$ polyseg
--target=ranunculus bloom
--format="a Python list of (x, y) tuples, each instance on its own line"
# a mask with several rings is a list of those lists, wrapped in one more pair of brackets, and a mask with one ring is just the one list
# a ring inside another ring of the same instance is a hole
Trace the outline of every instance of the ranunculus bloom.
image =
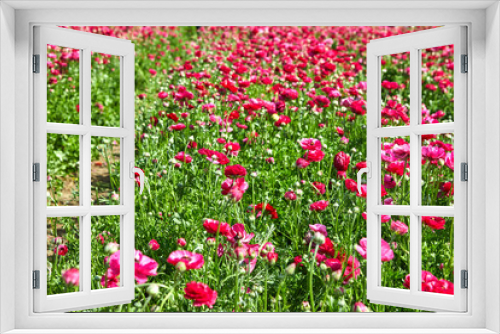
[(179, 124), (176, 124), (169, 126), (169, 130), (174, 131), (180, 131), (186, 128), (186, 125), (182, 123), (177, 123)]
[(384, 177), (384, 184), (385, 188), (390, 189), (396, 187), (396, 182), (392, 176), (390, 174), (386, 174)]
[(318, 232), (322, 234), (326, 237), (327, 237), (327, 233), (326, 226), (325, 226), (321, 224), (316, 224), (312, 225), (309, 225), (310, 230), (314, 232)]
[(335, 155), (334, 160), (334, 166), (337, 170), (339, 172), (343, 172), (347, 171), (350, 161), (350, 156), (345, 153), (346, 152), (340, 151)]
[(354, 257), (350, 256), (348, 260), (347, 265), (344, 272), (344, 280), (343, 284), (347, 284), (348, 283), (350, 279), (357, 279), (357, 278), (361, 273), (360, 264), (358, 260)]
[(186, 284), (186, 288), (184, 290), (185, 294), (185, 298), (188, 299), (193, 300), (193, 306), (198, 307), (205, 305), (212, 308), (216, 301), (217, 297), (217, 292), (209, 288), (209, 286), (203, 283), (193, 281)]
[(312, 185), (315, 190), (319, 196), (320, 195), (325, 194), (326, 190), (326, 188), (325, 184), (318, 182), (312, 182)]
[(176, 160), (187, 163), (191, 163), (192, 161), (192, 157), (185, 153), (186, 152), (181, 151), (175, 156), (174, 157)]
[(292, 191), (287, 191), (284, 195), (285, 199), (292, 201), (295, 201), (297, 199), (297, 195)]
[(149, 242), (149, 246), (151, 250), (155, 251), (159, 249), (160, 247), (159, 243), (154, 239), (153, 239)]
[(356, 312), (370, 312), (370, 311), (366, 305), (365, 305), (361, 302), (356, 302), (353, 307), (353, 311)]
[(426, 216), (422, 216), (422, 223), (434, 230), (443, 230), (445, 227), (445, 219), (441, 217), (434, 217)]
[(322, 145), (320, 141), (320, 140), (312, 138), (305, 138), (298, 141), (301, 147), (305, 150), (320, 150), (322, 149)]
[(304, 156), (305, 159), (310, 162), (318, 162), (322, 160), (323, 159), (325, 155), (323, 151), (321, 150), (310, 150), (305, 153)]
[(67, 245), (63, 244), (59, 245), (58, 244), (56, 251), (59, 256), (64, 256), (68, 253), (68, 249)]
[(180, 262), (183, 262), (186, 266), (186, 270), (198, 269), (203, 267), (204, 261), (203, 255), (195, 253), (185, 250), (179, 250), (171, 252), (168, 258), (167, 262), (175, 266)]
[(183, 238), (179, 238), (177, 239), (177, 243), (180, 247), (184, 247), (186, 244), (186, 240)]
[(322, 200), (323, 201), (318, 201), (311, 204), (310, 206), (310, 210), (313, 211), (324, 211), (327, 207), (329, 203), (330, 202), (326, 201)]
[(220, 222), (216, 220), (210, 219), (205, 219), (203, 226), (208, 233), (211, 234), (216, 234), (218, 229), (219, 229), (219, 233), (225, 236), (226, 236), (230, 233), (231, 228), (229, 224), (225, 222)]
[(226, 166), (224, 171), (224, 175), (229, 178), (233, 179), (237, 179), (245, 176), (247, 173), (246, 169), (242, 166), (238, 164), (234, 165), (228, 166)]
[[(386, 262), (390, 261), (394, 258), (394, 254), (390, 246), (385, 240), (381, 239), (381, 260), (382, 262)], [(365, 259), (367, 258), (367, 238), (363, 238), (359, 241), (359, 245), (355, 245), (355, 248), (358, 253)]]
[(235, 180), (228, 178), (221, 184), (221, 191), (222, 195), (228, 195), (236, 202), (237, 202), (241, 199), (248, 188), (248, 183), (244, 181), (246, 180), (244, 178), (234, 179)]
[(273, 207), (268, 203), (266, 205), (264, 209), (264, 203), (261, 203), (254, 206), (253, 211), (257, 213), (257, 217), (260, 217), (264, 211), (264, 213), (268, 213), (271, 217), (273, 219), (278, 219), (278, 215), (276, 209)]
[(135, 278), (138, 285), (143, 284), (147, 282), (149, 276), (156, 276), (157, 274), (158, 263), (154, 260), (144, 255), (140, 251), (136, 250), (135, 253)]
[(408, 226), (404, 223), (400, 221), (396, 220), (394, 221), (392, 221), (391, 224), (390, 228), (395, 232), (400, 235), (403, 235), (407, 233), (408, 231)]
[(158, 97), (161, 99), (166, 99), (164, 98), (168, 97), (168, 93), (166, 92), (165, 92), (162, 91), (158, 93)]
[(225, 154), (216, 151), (205, 149), (204, 148), (199, 150), (198, 149), (198, 153), (202, 155), (205, 155), (207, 160), (215, 164), (225, 165), (229, 163), (230, 161)]
[(297, 168), (302, 169), (303, 169), (309, 166), (310, 162), (302, 158), (299, 158), (296, 162), (296, 164)]
[(238, 223), (231, 227), (231, 229), (227, 238), (230, 242), (234, 244), (239, 242), (244, 244), (248, 244), (250, 241), (255, 235), (256, 234), (252, 233), (248, 234), (245, 230), (245, 228), (244, 224)]
[(75, 268), (69, 268), (71, 269), (63, 270), (62, 273), (62, 277), (66, 285), (79, 286), (79, 269)]

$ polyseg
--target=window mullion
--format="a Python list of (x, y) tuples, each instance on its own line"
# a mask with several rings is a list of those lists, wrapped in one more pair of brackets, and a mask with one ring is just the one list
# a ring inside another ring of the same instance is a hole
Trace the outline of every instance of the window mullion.
[(420, 173), (419, 152), (420, 147), (419, 142), (419, 137), (414, 131), (418, 124), (420, 119), (419, 115), (420, 111), (420, 51), (413, 47), (410, 51), (410, 141), (410, 291), (412, 295), (418, 292), (418, 287), (420, 280), (420, 249), (419, 238), (420, 232), (418, 226), (419, 218), (415, 214), (414, 210), (420, 203)]

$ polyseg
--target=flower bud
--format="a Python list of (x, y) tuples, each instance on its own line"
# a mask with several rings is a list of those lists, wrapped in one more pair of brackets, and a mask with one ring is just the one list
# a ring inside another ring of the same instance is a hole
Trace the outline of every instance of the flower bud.
[(146, 290), (147, 294), (154, 297), (155, 295), (156, 297), (159, 293), (159, 286), (156, 284), (152, 284), (148, 286)]
[(112, 254), (119, 250), (119, 244), (113, 242), (106, 244), (104, 251), (108, 254)]
[(318, 232), (315, 232), (313, 238), (312, 237), (312, 242), (317, 245), (323, 245), (325, 242), (325, 237), (322, 233)]
[(290, 264), (286, 267), (285, 271), (287, 275), (293, 275), (295, 273), (296, 267), (297, 266), (296, 263), (292, 263)]
[(186, 264), (183, 262), (181, 261), (177, 263), (175, 267), (178, 271), (182, 273), (186, 271), (187, 267), (186, 269)]

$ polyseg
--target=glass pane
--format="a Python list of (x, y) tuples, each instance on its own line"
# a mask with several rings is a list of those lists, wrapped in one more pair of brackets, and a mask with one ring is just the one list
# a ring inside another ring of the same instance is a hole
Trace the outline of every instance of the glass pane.
[(79, 205), (79, 169), (80, 153), (79, 149), (80, 143), (80, 137), (77, 135), (53, 134), (48, 133), (47, 136), (47, 206), (58, 206)]
[(92, 233), (91, 246), (91, 256), (92, 290), (98, 289), (120, 287), (120, 275), (121, 271), (120, 264), (120, 226), (121, 216), (93, 216), (91, 219), (91, 229)]
[(410, 105), (410, 52), (405, 52), (397, 54), (386, 55), (381, 58), (381, 121), (382, 127), (395, 126), (402, 126), (409, 125), (410, 121), (410, 115), (409, 111)]
[(97, 126), (120, 127), (120, 63), (121, 57), (112, 55), (97, 53), (93, 52), (91, 64), (92, 68), (91, 75), (91, 124)]
[(381, 192), (382, 198), (381, 204), (386, 205), (410, 205), (410, 183), (409, 172), (410, 150), (409, 136), (401, 137), (381, 138), (381, 159), (382, 163), (381, 170), (381, 180), (382, 188)]
[(454, 246), (453, 248), (454, 219), (450, 217), (439, 217), (425, 216), (421, 217), (422, 227), (422, 251), (421, 255), (422, 263), (422, 283), (420, 287), (421, 291), (446, 294), (454, 294)]
[(422, 146), (422, 205), (445, 206), (453, 206), (454, 198), (454, 188), (453, 184), (454, 176), (454, 134), (441, 134), (437, 135), (431, 134), (421, 136)]
[(395, 288), (406, 288), (405, 278), (409, 274), (410, 266), (410, 239), (409, 226), (410, 224), (408, 216), (393, 216), (381, 215), (380, 220), (382, 225), (381, 232), (381, 286)]
[(80, 102), (79, 85), (80, 65), (79, 60), (80, 50), (52, 45), (47, 45), (47, 122), (75, 124), (79, 124), (79, 106)]
[(450, 122), (454, 121), (454, 45), (448, 45), (422, 50), (422, 114), (421, 123), (426, 124)]
[(55, 218), (47, 218), (47, 295), (52, 295), (79, 291), (79, 276), (80, 252), (79, 231), (80, 221), (79, 217), (59, 217)]
[(92, 161), (91, 166), (91, 179), (92, 205), (120, 205), (120, 138), (100, 137), (92, 137), (91, 154)]

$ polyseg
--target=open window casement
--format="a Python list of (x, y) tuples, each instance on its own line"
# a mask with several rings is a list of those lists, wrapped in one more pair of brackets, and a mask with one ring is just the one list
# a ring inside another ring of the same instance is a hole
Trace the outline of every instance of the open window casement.
[[(467, 96), (466, 31), (465, 27), (454, 26), (437, 28), (398, 36), (372, 40), (367, 47), (368, 112), (367, 123), (367, 161), (370, 168), (367, 180), (367, 215), (368, 243), (367, 298), (372, 303), (435, 311), (466, 311), (467, 290), (462, 285), (462, 276), (466, 276), (467, 262), (466, 258), (467, 240), (466, 235), (467, 213), (467, 182), (461, 179), (462, 163), (467, 163), (466, 128)], [(411, 280), (406, 277), (404, 282), (392, 281), (385, 276), (384, 267), (390, 262), (382, 262), (382, 232), (388, 222), (382, 219), (382, 215), (389, 215), (394, 219), (409, 221), (409, 246), (402, 244), (396, 246), (392, 240), (385, 240), (405, 253), (408, 267), (401, 269), (410, 274)], [(382, 156), (388, 143), (394, 144), (396, 139), (401, 139), (398, 154), (408, 154), (400, 147), (409, 144), (409, 157), (403, 160), (405, 169), (401, 179), (397, 176), (396, 183), (401, 195), (388, 205), (382, 198), (381, 191), (388, 164), (393, 157)], [(449, 232), (441, 247), (447, 247), (450, 255), (442, 266), (443, 270), (426, 277), (427, 272), (423, 272), (433, 252), (426, 236), (438, 232), (426, 225), (436, 221), (445, 222)], [(434, 69), (431, 63), (440, 59), (432, 54), (444, 52), (452, 53), (451, 62), (442, 65), (453, 72), (453, 79)], [(410, 57), (410, 68), (400, 68), (398, 73), (389, 73), (382, 67), (387, 60), (396, 63), (400, 57)], [(409, 121), (399, 122), (387, 121), (387, 117), (382, 117), (383, 113), (398, 112), (398, 103), (403, 108), (409, 108)], [(435, 200), (449, 195), (441, 182), (451, 182), (451, 195), (454, 187), (454, 199), (444, 204)], [(398, 96), (397, 90), (410, 85), (410, 102)], [(451, 121), (438, 122), (440, 109), (454, 116)], [(446, 146), (443, 151), (438, 141), (443, 138), (452, 139), (453, 146)], [(448, 281), (454, 283), (454, 291), (446, 281), (438, 281), (448, 269)], [(383, 82), (389, 76), (398, 86)], [(422, 80), (430, 75), (434, 78), (433, 82)], [(449, 176), (443, 180), (445, 168)], [(388, 105), (388, 100), (393, 100), (392, 105)]]
[[(34, 92), (34, 243), (34, 312), (58, 312), (85, 309), (127, 303), (134, 299), (134, 81), (134, 44), (127, 40), (85, 33), (62, 28), (39, 26), (34, 28), (33, 86)], [(107, 262), (110, 272), (101, 279), (93, 270), (91, 263), (95, 256), (91, 245), (101, 238), (113, 242), (111, 249), (107, 249), (109, 257), (96, 260)], [(111, 69), (113, 75), (101, 76), (108, 80), (115, 80), (114, 91), (102, 91), (92, 71), (99, 71), (102, 64), (112, 61), (116, 64)], [(101, 181), (113, 185), (116, 205), (99, 205)], [(51, 287), (46, 284), (48, 275), (58, 275), (57, 282), (66, 286), (66, 293), (52, 294)], [(79, 260), (62, 268), (61, 264), (68, 249), (72, 252), (77, 252)], [(57, 85), (57, 80), (74, 81), (73, 91), (62, 91)], [(113, 126), (100, 126), (99, 119), (103, 113), (112, 114)], [(95, 170), (94, 161), (97, 155), (110, 159), (100, 163), (99, 178), (94, 177)], [(50, 143), (61, 140), (65, 147), (64, 152), (52, 152)], [(115, 234), (101, 232), (94, 227), (98, 224), (109, 231), (112, 224), (117, 228)], [(51, 103), (50, 94), (57, 94), (64, 104)], [(59, 119), (54, 118), (54, 108), (63, 108), (63, 117)], [(50, 52), (54, 49), (63, 50), (63, 56), (59, 60)], [(62, 187), (62, 191), (55, 191), (56, 187)]]

